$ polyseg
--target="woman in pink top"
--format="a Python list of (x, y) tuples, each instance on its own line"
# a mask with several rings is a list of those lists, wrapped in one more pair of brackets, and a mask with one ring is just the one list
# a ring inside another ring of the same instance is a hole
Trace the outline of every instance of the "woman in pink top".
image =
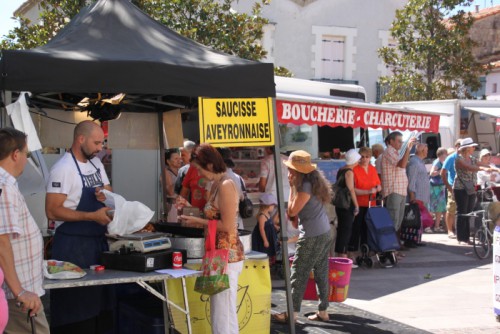
[(0, 333), (4, 333), (3, 332), (6, 326), (8, 319), (8, 308), (7, 303), (3, 289), (1, 287), (3, 284), (4, 280), (4, 276), (3, 272), (0, 267)]

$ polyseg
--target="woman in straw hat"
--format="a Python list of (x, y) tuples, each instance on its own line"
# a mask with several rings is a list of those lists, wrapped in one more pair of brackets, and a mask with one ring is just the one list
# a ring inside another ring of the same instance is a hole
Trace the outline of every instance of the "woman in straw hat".
[(484, 166), (475, 159), (472, 154), (478, 144), (473, 142), (472, 138), (464, 138), (461, 142), (460, 146), (458, 150), (458, 155), (455, 161), (455, 167), (456, 173), (453, 185), (453, 192), (457, 208), (457, 225), (456, 227), (457, 239), (459, 243), (464, 242), (470, 244), (470, 229), (468, 217), (462, 216), (472, 211), (476, 201), (476, 197), (475, 190), (472, 194), (466, 190), (470, 186), (474, 186), (477, 182), (477, 172), (480, 170), (484, 170), (489, 172), (492, 170), (490, 167)]
[[(332, 193), (330, 185), (321, 171), (316, 169), (316, 164), (311, 163), (311, 154), (301, 150), (293, 152), (284, 163), (288, 168), (288, 179), (291, 187), (287, 212), (295, 227), (299, 226), (300, 235), (296, 245), (296, 251), (291, 270), (291, 289), (294, 313), (294, 320), (296, 320), (301, 307), (302, 300), (310, 272), (314, 270), (315, 281), (319, 292), (320, 302), (317, 313), (308, 317), (309, 320), (328, 321), (329, 317), (327, 310), (329, 303), (328, 294), (329, 290), (328, 275), (329, 271), (328, 256), (332, 241), (329, 220), (325, 210), (325, 205), (331, 201)], [(287, 313), (273, 314), (273, 320), (280, 322), (287, 322)]]

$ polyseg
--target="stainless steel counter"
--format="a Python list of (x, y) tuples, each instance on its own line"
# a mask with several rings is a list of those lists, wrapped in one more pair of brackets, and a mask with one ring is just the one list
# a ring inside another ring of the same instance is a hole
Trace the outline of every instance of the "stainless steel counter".
[[(43, 286), (44, 289), (52, 289), (69, 288), (89, 286), (117, 284), (130, 283), (136, 283), (164, 302), (164, 322), (165, 334), (169, 333), (169, 319), (168, 315), (170, 306), (174, 307), (185, 314), (188, 327), (188, 333), (192, 333), (188, 300), (185, 281), (185, 277), (199, 276), (199, 273), (195, 273), (189, 274), (181, 278), (184, 301), (184, 305), (180, 306), (169, 300), (167, 284), (167, 281), (176, 278), (168, 274), (161, 274), (154, 272), (145, 273), (104, 269), (106, 270), (97, 272), (88, 269), (86, 271), (87, 275), (81, 278), (77, 279), (62, 280), (44, 279)], [(158, 281), (162, 282), (163, 288), (163, 294), (152, 287), (146, 282)]]

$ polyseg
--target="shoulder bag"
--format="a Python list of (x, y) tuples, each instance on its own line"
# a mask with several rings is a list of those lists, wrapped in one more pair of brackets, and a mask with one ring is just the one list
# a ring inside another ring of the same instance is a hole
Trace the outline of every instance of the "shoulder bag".
[(475, 185), (474, 184), (472, 180), (466, 181), (461, 178), (457, 172), (456, 175), (456, 176), (460, 181), (464, 187), (464, 188), (466, 191), (467, 195), (472, 195), (476, 193)]
[(343, 209), (347, 209), (351, 207), (352, 197), (351, 199), (351, 194), (349, 189), (346, 185), (345, 178), (345, 174), (352, 169), (345, 169), (340, 175), (336, 181), (332, 188), (333, 190), (333, 198), (332, 203), (335, 207)]
[(421, 218), (420, 211), (419, 207), (417, 203), (408, 203), (405, 205), (404, 218), (403, 216), (402, 227), (405, 228), (413, 228), (420, 229), (421, 225)]
[[(444, 182), (440, 174), (438, 174), (438, 175), (430, 177), (430, 184), (433, 186), (439, 186), (444, 185)], [(439, 163), (435, 166), (438, 167), (437, 171), (440, 171), (443, 167), (441, 162), (437, 162)]]
[(253, 216), (253, 204), (251, 200), (247, 197), (247, 194), (245, 186), (243, 181), (241, 177), (240, 178), (241, 187), (243, 194), (243, 199), (239, 201), (239, 213), (242, 218), (248, 218)]
[(229, 288), (229, 279), (226, 272), (229, 256), (229, 249), (215, 249), (216, 229), (217, 220), (209, 220), (207, 232), (205, 238), (205, 253), (202, 260), (201, 270), (202, 275), (196, 278), (194, 289), (197, 292), (210, 296), (223, 291)]
[[(476, 193), (476, 191), (474, 183), (472, 180), (468, 180), (468, 181), (462, 179), (459, 174), (456, 167), (458, 158), (455, 162), (456, 178), (458, 178), (464, 187), (464, 188), (466, 191), (467, 195), (472, 195)], [(471, 159), (472, 165), (474, 161), (474, 160)]]

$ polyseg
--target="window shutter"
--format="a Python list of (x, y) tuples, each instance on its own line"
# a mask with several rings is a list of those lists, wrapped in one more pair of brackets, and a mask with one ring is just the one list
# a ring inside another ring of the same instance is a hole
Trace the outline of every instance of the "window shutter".
[(322, 43), (322, 77), (326, 79), (335, 79), (340, 80), (344, 79), (344, 54), (345, 38), (341, 36), (323, 36)]

